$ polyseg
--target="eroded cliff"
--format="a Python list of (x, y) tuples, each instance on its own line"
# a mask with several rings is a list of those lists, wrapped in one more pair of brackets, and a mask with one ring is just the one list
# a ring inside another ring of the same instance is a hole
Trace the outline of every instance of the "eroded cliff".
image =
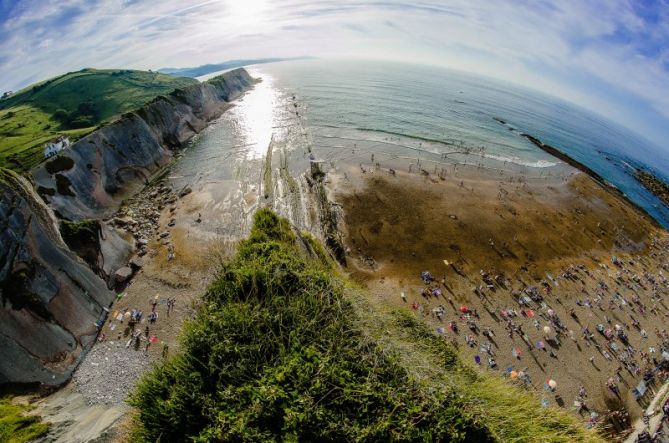
[(0, 383), (29, 383), (60, 384), (68, 379), (85, 351), (96, 337), (97, 329), (95, 322), (104, 315), (103, 307), (107, 307), (113, 299), (113, 293), (108, 290), (103, 280), (93, 273), (86, 264), (67, 248), (61, 237), (53, 212), (44, 204), (27, 180), (7, 170), (0, 169), (0, 347), (2, 354), (0, 361)]
[(32, 174), (39, 193), (59, 215), (70, 220), (95, 219), (106, 218), (115, 212), (123, 199), (143, 185), (150, 175), (169, 162), (175, 150), (207, 126), (209, 122), (220, 116), (232, 100), (251, 86), (255, 80), (243, 69), (236, 69), (200, 84), (177, 90), (166, 96), (159, 97), (135, 112), (128, 113), (115, 122), (81, 139), (70, 148), (34, 169)]
[[(0, 169), (0, 350), (0, 383), (39, 383), (58, 386), (67, 380), (97, 336), (96, 321), (105, 317), (105, 308), (110, 305), (114, 295), (107, 287), (110, 277), (121, 266), (125, 266), (134, 246), (127, 243), (103, 220), (115, 213), (123, 200), (139, 190), (152, 174), (168, 163), (176, 150), (223, 113), (233, 99), (252, 86), (255, 81), (244, 69), (237, 69), (202, 83), (161, 96), (134, 112), (123, 115), (116, 121), (81, 139), (70, 148), (49, 159), (32, 171), (34, 186), (26, 179), (8, 170)], [(68, 238), (78, 256), (66, 244), (59, 229), (58, 217), (75, 222), (72, 226), (90, 226), (89, 236)]]

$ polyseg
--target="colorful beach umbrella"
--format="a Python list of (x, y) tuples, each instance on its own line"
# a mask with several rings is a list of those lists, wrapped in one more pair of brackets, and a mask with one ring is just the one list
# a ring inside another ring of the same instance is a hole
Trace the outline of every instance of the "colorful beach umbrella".
[(536, 347), (539, 349), (543, 349), (541, 350), (545, 349), (545, 343), (542, 341), (538, 341), (536, 345)]

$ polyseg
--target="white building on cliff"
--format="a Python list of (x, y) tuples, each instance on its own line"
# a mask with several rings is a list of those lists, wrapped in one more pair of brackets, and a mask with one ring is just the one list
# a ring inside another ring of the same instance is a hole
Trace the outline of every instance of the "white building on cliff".
[(69, 138), (65, 137), (59, 137), (59, 138), (44, 145), (44, 158), (49, 158), (55, 155), (64, 149), (69, 148), (70, 144)]

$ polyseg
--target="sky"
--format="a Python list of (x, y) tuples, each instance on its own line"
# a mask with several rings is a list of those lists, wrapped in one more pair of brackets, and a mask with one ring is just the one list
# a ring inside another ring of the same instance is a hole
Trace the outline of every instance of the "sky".
[(239, 58), (312, 56), (374, 59), (423, 63), (477, 73), (536, 89), (580, 105), (634, 130), (669, 152), (669, 0), (419, 0), (413, 1), (295, 0), (0, 0), (0, 90), (13, 90), (56, 75), (86, 67), (152, 69), (193, 66)]

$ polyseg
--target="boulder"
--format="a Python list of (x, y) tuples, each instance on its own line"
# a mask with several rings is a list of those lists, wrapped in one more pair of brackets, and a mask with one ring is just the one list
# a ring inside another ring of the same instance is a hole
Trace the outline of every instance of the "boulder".
[(138, 256), (134, 256), (129, 262), (130, 267), (135, 270), (138, 270), (144, 267), (144, 260), (140, 257)]
[(114, 280), (116, 284), (122, 284), (128, 281), (132, 275), (134, 273), (133, 272), (132, 268), (128, 266), (124, 266), (116, 271), (114, 275)]
[(105, 223), (101, 223), (100, 244), (101, 268), (108, 283), (109, 287), (113, 287), (113, 276), (118, 269), (124, 266), (133, 252), (133, 246), (127, 241), (112, 227)]

